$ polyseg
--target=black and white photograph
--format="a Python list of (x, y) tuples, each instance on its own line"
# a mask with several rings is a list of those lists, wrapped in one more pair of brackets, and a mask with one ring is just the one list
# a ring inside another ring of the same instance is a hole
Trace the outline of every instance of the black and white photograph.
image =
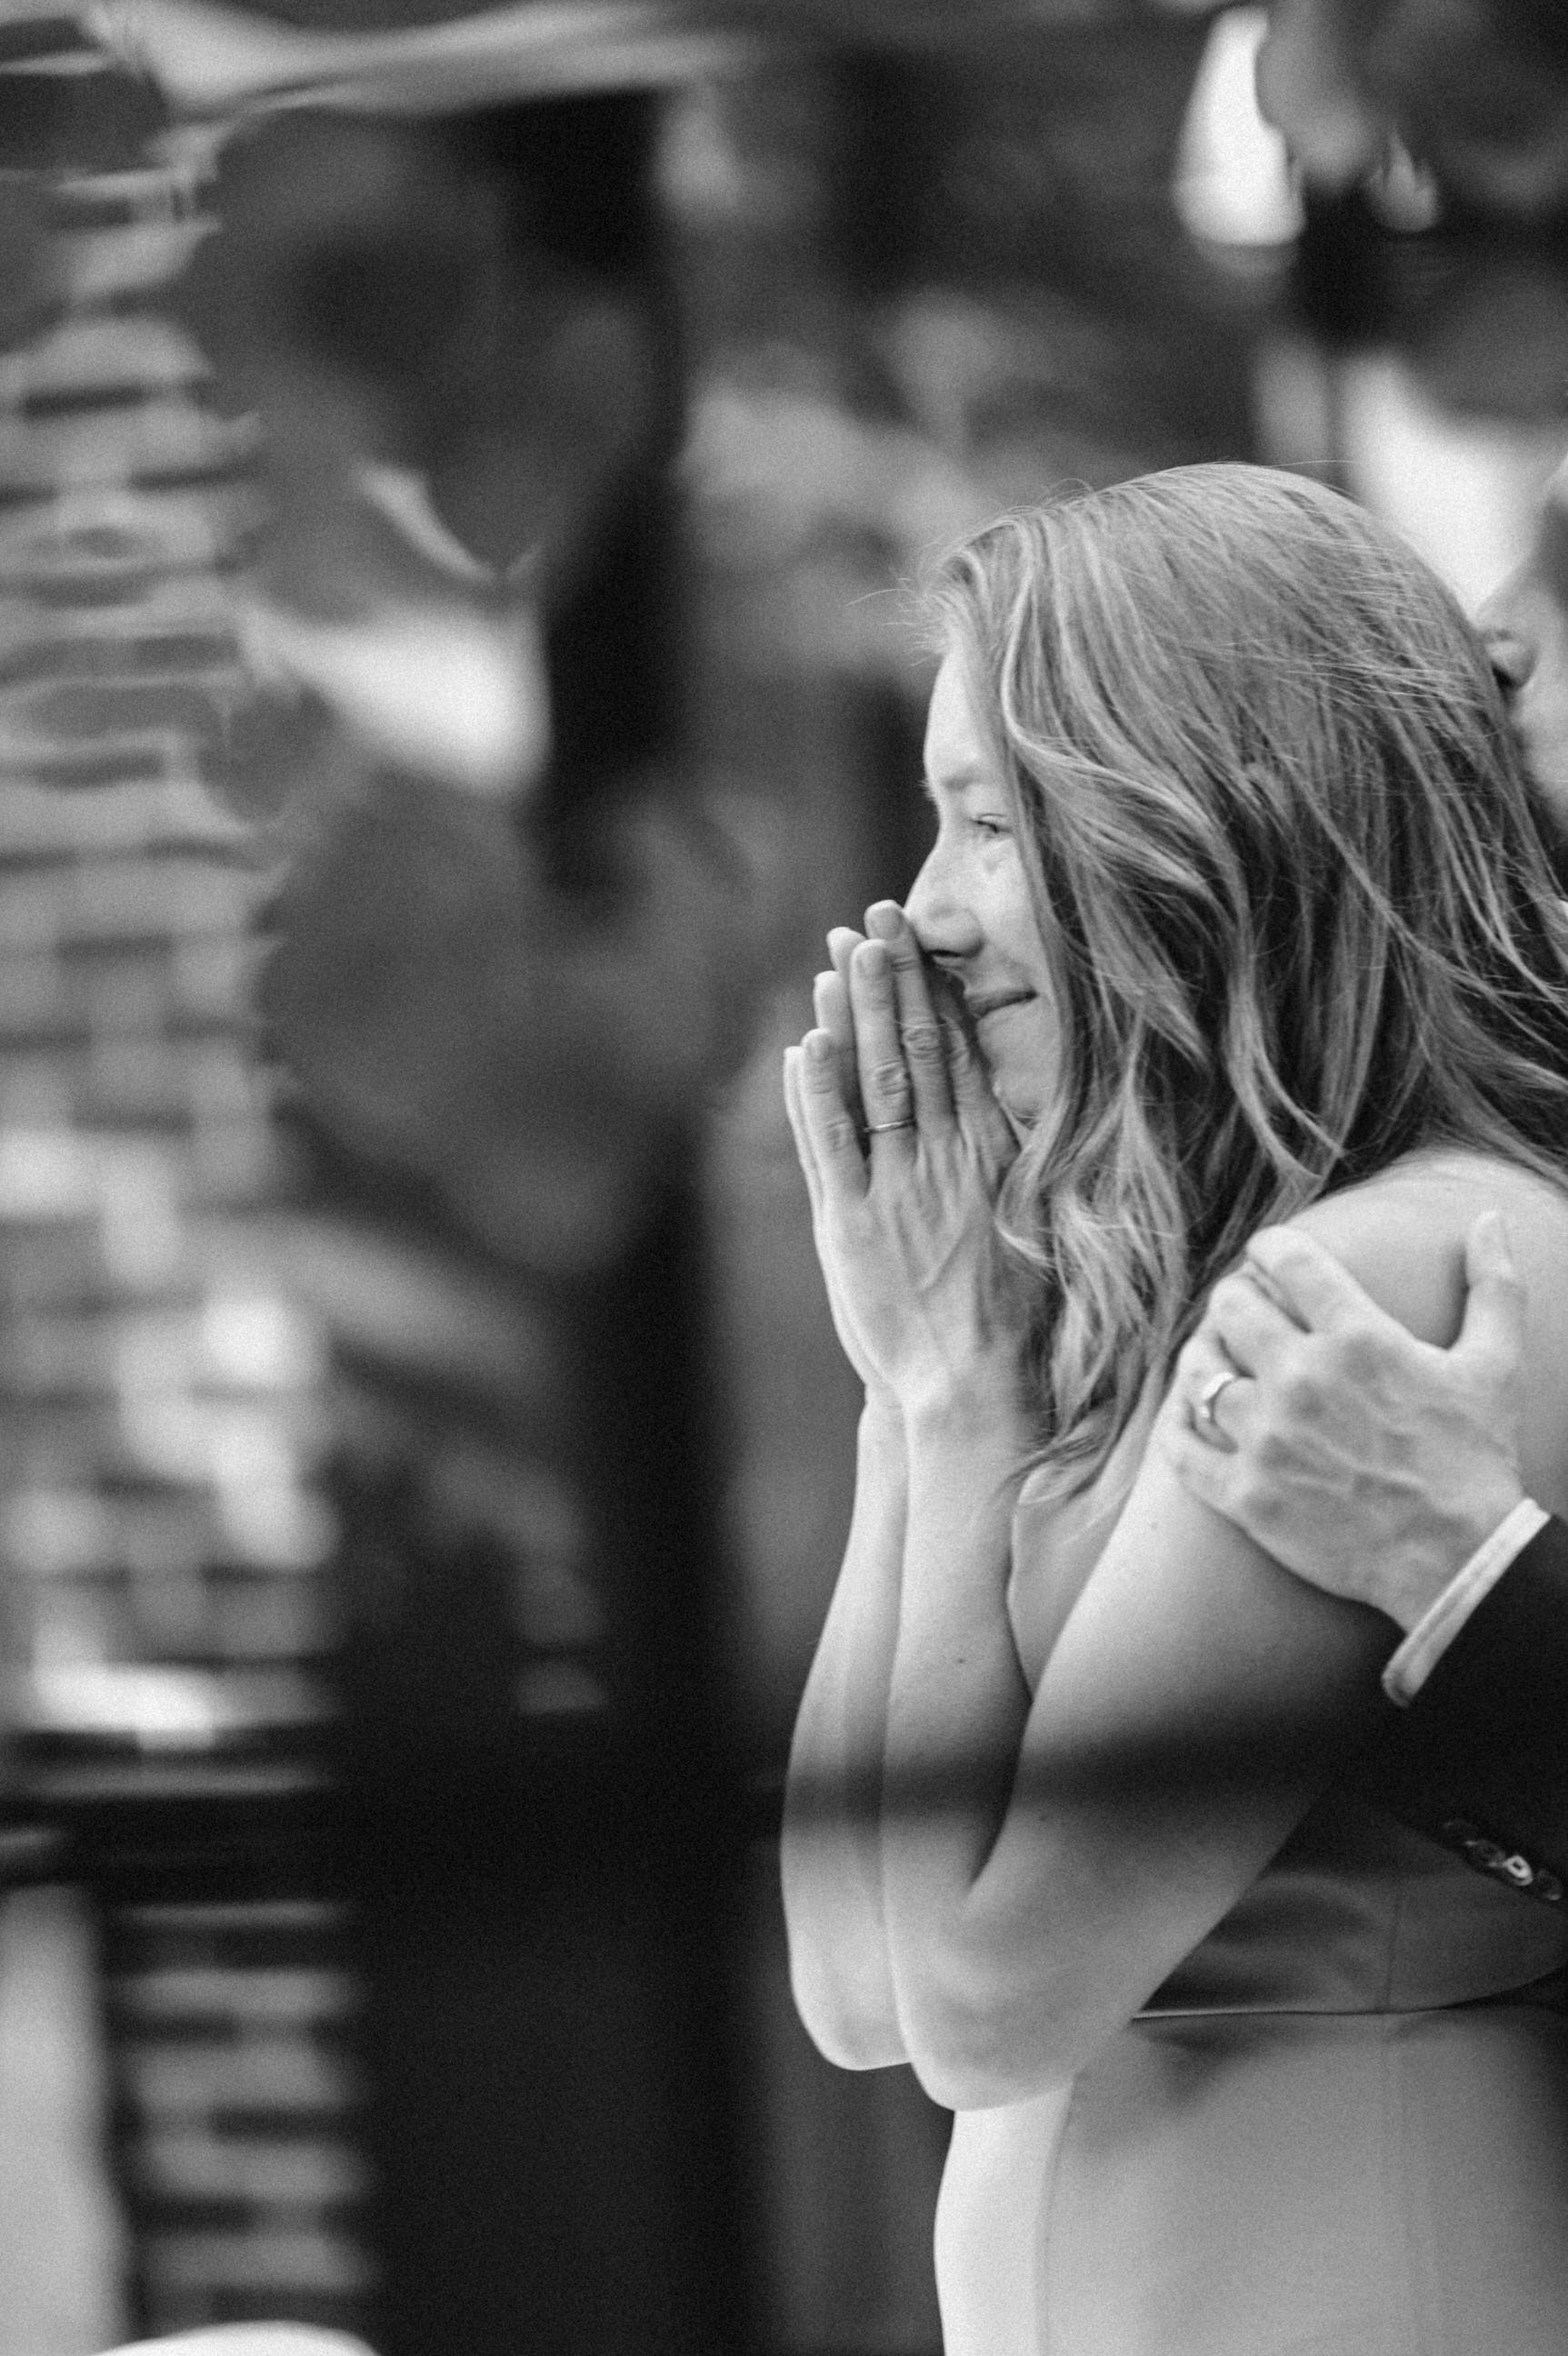
[(1568, 2347), (1568, 5), (1537, 0), (0, 0), (0, 2356), (1561, 2356)]

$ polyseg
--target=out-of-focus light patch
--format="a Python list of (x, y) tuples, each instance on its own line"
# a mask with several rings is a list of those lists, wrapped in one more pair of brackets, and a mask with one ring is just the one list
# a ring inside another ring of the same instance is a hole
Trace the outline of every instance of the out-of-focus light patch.
[(114, 1520), (105, 1502), (92, 1493), (38, 1487), (16, 1492), (0, 1508), (0, 1551), (9, 1567), (23, 1575), (42, 1580), (97, 1569), (113, 1558)]
[(48, 1610), (39, 1616), (31, 1633), (29, 1662), (52, 1669), (102, 1665), (105, 1657), (104, 1625), (102, 1615), (93, 1610), (91, 1600), (81, 1588), (68, 1587), (48, 1592)]
[(0, 1002), (8, 1032), (44, 1034), (62, 1021), (70, 1021), (65, 967), (54, 950), (13, 949), (8, 942), (0, 953)]
[[(120, 1386), (119, 1419), (124, 1451), (144, 1473), (192, 1493), (206, 1494), (223, 1540), (234, 1556), (252, 1568), (293, 1572), (313, 1569), (326, 1558), (337, 1540), (337, 1524), (329, 1509), (307, 1486), (305, 1467), (289, 1433), (270, 1416), (228, 1401), (196, 1398), (180, 1381), (156, 1385), (135, 1381)], [(183, 1357), (171, 1347), (169, 1327), (161, 1344), (157, 1333), (133, 1335), (127, 1348), (133, 1367), (156, 1365), (162, 1349), (183, 1365)], [(25, 1526), (37, 1538), (49, 1539), (48, 1519)], [(73, 1533), (62, 1524), (54, 1543)]]
[(712, 82), (699, 82), (691, 90), (679, 91), (664, 112), (664, 135), (660, 143), (660, 194), (683, 220), (716, 224), (746, 219), (756, 201), (731, 138), (727, 139), (717, 87)]
[[(25, 350), (0, 357), (0, 399), (11, 403), (45, 385), (48, 391), (81, 395), (121, 391), (130, 380), (152, 390), (178, 389), (210, 379), (211, 369), (194, 340), (174, 322), (158, 316), (121, 313), (107, 316), (70, 318), (31, 341)], [(0, 24), (5, 21), (11, 10), (0, 5)]]
[(34, 1221), (79, 1218), (91, 1215), (99, 1206), (97, 1158), (91, 1141), (64, 1128), (11, 1128), (0, 1132), (0, 1219)]
[(1339, 434), (1353, 490), (1370, 509), (1396, 527), (1468, 607), (1474, 607), (1523, 561), (1532, 541), (1543, 483), (1562, 457), (1563, 429), (1454, 413), (1433, 402), (1406, 366), (1393, 355), (1366, 355), (1342, 362), (1338, 386)]
[[(180, 2356), (371, 2356), (365, 2341), (336, 2330), (291, 2323), (242, 2323), (210, 2326), (178, 2334)], [(298, 2072), (306, 2077), (308, 2108), (338, 2107), (352, 2096), (352, 2084), (341, 2070), (323, 2064), (296, 2024), (288, 2024), (295, 2036), (271, 2035), (263, 2040), (239, 2029), (245, 2074), (265, 2072), (269, 2094), (277, 2073)], [(153, 2075), (156, 2086), (173, 2083), (179, 2091), (179, 2101), (150, 2105), (170, 2114), (206, 2116), (210, 2101), (209, 2066), (199, 2047), (187, 2083), (179, 2072), (186, 2048), (155, 2044), (127, 2052), (124, 2061), (141, 2078)], [(115, 2356), (170, 2356), (167, 2340), (140, 2341), (115, 2351)], [(284, 2095), (288, 2109), (297, 2105), (293, 2074), (284, 2077)], [(225, 2050), (225, 2085), (236, 2067), (232, 2047)], [(362, 2287), (362, 2269), (349, 2286)]]
[(1444, 203), (1434, 174), (1413, 158), (1400, 140), (1391, 135), (1381, 165), (1367, 182), (1366, 194), (1370, 209), (1385, 228), (1402, 234), (1419, 234), (1434, 227), (1442, 216)]
[[(40, 1052), (7, 1056), (0, 1079), (0, 1140), (12, 1131), (55, 1131), (71, 1129), (74, 1100), (58, 1058)], [(4, 895), (0, 894), (0, 936), (9, 939)], [(6, 787), (8, 799), (14, 789)]]
[(294, 1305), (276, 1297), (219, 1294), (209, 1299), (201, 1314), (201, 1345), (208, 1365), (217, 1377), (238, 1387), (285, 1390), (308, 1389), (325, 1376), (327, 1359), (323, 1336)]
[(53, 1731), (130, 1740), (146, 1751), (211, 1749), (225, 1732), (239, 1730), (245, 1722), (214, 1679), (199, 1672), (133, 1664), (36, 1662), (24, 1681), (24, 1716)]
[(1256, 59), (1269, 23), (1266, 8), (1247, 5), (1225, 11), (1214, 20), (1193, 87), (1178, 144), (1172, 194), (1177, 213), (1190, 234), (1211, 244), (1244, 248), (1265, 248), (1287, 244), (1301, 233), (1305, 214), (1283, 136), (1262, 117), (1255, 93)]
[(237, 1023), (248, 1018), (252, 1010), (249, 995), (263, 951), (255, 937), (235, 937), (220, 935), (202, 939), (183, 938), (174, 943), (170, 960), (177, 997), (182, 1007), (212, 1022)]
[(195, 1052), (187, 1052), (181, 1058), (182, 1074), (193, 1115), (199, 1125), (251, 1119), (260, 1128), (265, 1119), (269, 1100), (265, 1081), (253, 1060), (232, 1040), (218, 1040)]
[(176, 1174), (158, 1149), (130, 1139), (105, 1141), (97, 1148), (100, 1243), (109, 1275), (133, 1291), (162, 1285), (177, 1269), (184, 1248)]
[(116, 1320), (111, 1331), (111, 1379), (122, 1400), (174, 1395), (188, 1390), (196, 1324), (191, 1313), (178, 1307), (152, 1307), (128, 1311)]
[(409, 545), (452, 580), (488, 589), (498, 584), (495, 569), (467, 550), (435, 511), (424, 477), (414, 469), (387, 463), (367, 462), (355, 469), (355, 478), (366, 499), (392, 522)]
[(290, 1485), (297, 1477), (297, 1460), (285, 1433), (266, 1416), (224, 1406), (213, 1410), (208, 1418), (209, 1472), (211, 1478), (220, 1488), (276, 1490)]
[(510, 0), (447, 22), (345, 32), (267, 23), (224, 0), (138, 0), (134, 12), (97, 0), (92, 20), (137, 69), (150, 73), (189, 112), (235, 115), (245, 103), (303, 98), (379, 112), (413, 107), (439, 112), (597, 89), (679, 86), (713, 72), (762, 65), (767, 53), (746, 31), (664, 24), (665, 12), (631, 0)]
[(331, 708), (369, 757), (489, 798), (522, 793), (542, 776), (551, 753), (550, 705), (542, 620), (532, 605), (520, 601), (500, 614), (433, 600), (427, 605), (391, 605), (359, 623), (331, 624), (285, 613), (274, 606), (252, 608), (246, 624), (246, 642), (263, 675), (282, 676), (314, 691)]
[(199, 1398), (177, 1381), (156, 1387), (140, 1383), (121, 1387), (120, 1419), (124, 1443), (143, 1470), (172, 1483), (240, 1493), (264, 1491), (268, 1495), (300, 1485), (303, 1469), (288, 1433), (268, 1415), (228, 1400)]
[(298, 1487), (279, 1483), (221, 1488), (216, 1503), (220, 1523), (236, 1556), (252, 1569), (304, 1574), (319, 1567), (332, 1550), (338, 1537), (337, 1520), (325, 1502)]
[(143, 1472), (174, 1483), (198, 1487), (210, 1481), (213, 1450), (212, 1408), (173, 1383), (157, 1389), (141, 1382), (121, 1386), (120, 1425), (126, 1450)]

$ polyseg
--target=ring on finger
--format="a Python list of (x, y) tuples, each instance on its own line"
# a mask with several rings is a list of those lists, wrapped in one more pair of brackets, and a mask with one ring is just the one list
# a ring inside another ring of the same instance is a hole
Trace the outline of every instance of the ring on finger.
[(1223, 1429), (1219, 1422), (1217, 1409), (1219, 1400), (1227, 1387), (1240, 1378), (1239, 1369), (1231, 1367), (1222, 1369), (1208, 1378), (1199, 1393), (1193, 1417), (1195, 1428), (1201, 1431), (1224, 1437)]
[(867, 1134), (874, 1135), (915, 1128), (917, 1124), (913, 1115), (897, 1119), (881, 1122), (867, 1123)]

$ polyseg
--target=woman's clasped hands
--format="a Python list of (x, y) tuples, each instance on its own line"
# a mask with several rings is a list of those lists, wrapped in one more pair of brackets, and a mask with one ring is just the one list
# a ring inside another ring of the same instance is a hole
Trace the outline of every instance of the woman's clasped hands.
[[(872, 1397), (908, 1411), (1016, 1384), (1026, 1328), (1020, 1283), (1005, 1263), (993, 1225), (996, 1197), (1017, 1141), (955, 1008), (939, 1005), (919, 945), (897, 905), (883, 901), (867, 911), (865, 935), (838, 927), (827, 937), (833, 968), (815, 978), (815, 1026), (785, 1056), (786, 1103), (811, 1205), (815, 1241), (840, 1341)], [(944, 997), (949, 986), (939, 973), (933, 986)]]

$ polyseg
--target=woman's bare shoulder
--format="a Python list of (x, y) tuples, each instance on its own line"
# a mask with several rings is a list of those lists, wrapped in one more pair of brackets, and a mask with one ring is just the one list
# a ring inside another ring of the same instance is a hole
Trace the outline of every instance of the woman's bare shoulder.
[(1568, 1164), (1562, 1187), (1502, 1157), (1462, 1149), (1434, 1149), (1408, 1156), (1377, 1176), (1320, 1200), (1292, 1219), (1337, 1258), (1376, 1301), (1423, 1340), (1446, 1346), (1458, 1333), (1466, 1295), (1464, 1256), (1466, 1237), (1480, 1212), (1495, 1206), (1503, 1215), (1514, 1260), (1529, 1294), (1554, 1297), (1568, 1314)]
[(1524, 1321), (1517, 1393), (1520, 1406), (1520, 1456), (1528, 1488), (1555, 1510), (1568, 1510), (1568, 1191), (1497, 1157), (1455, 1152), (1413, 1156), (1373, 1180), (1314, 1205), (1295, 1220), (1336, 1256), (1380, 1305), (1423, 1340), (1445, 1347), (1457, 1336), (1466, 1303), (1465, 1241), (1477, 1215), (1491, 1206), (1500, 1210), (1523, 1293)]

